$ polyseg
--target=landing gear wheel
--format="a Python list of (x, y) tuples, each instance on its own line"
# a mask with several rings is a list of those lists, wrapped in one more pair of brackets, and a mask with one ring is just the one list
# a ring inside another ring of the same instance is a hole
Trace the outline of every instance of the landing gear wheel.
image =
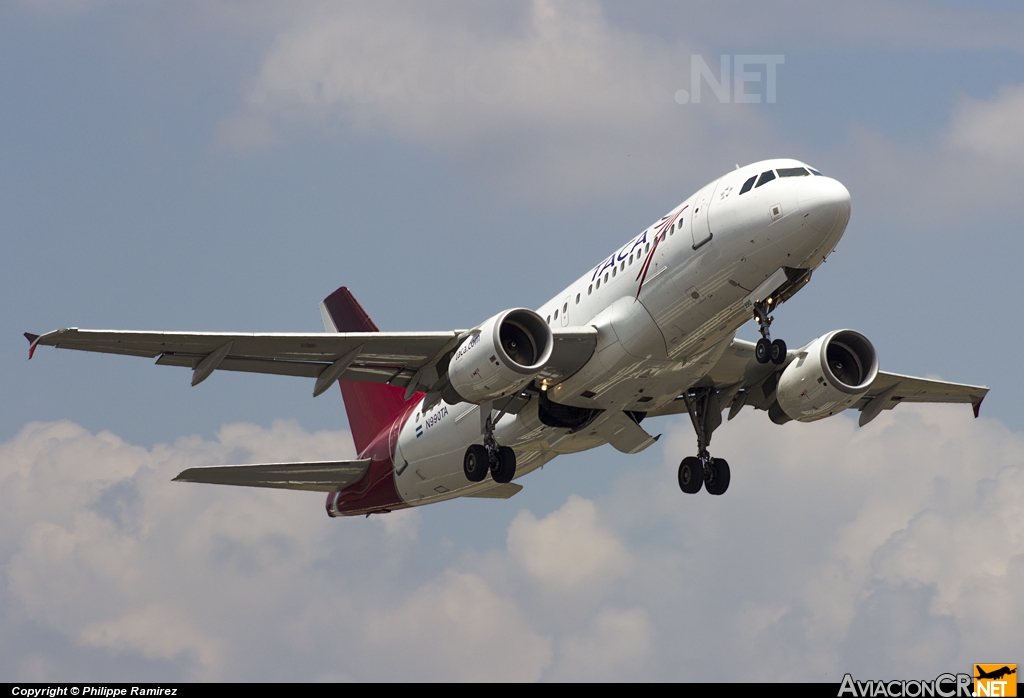
[(728, 488), (730, 481), (730, 471), (729, 466), (726, 460), (718, 458), (713, 458), (705, 467), (704, 472), (705, 482), (704, 480), (705, 487), (708, 493), (714, 495), (723, 495)]
[(777, 365), (781, 365), (785, 362), (787, 355), (787, 347), (785, 342), (780, 339), (776, 339), (771, 343), (769, 353), (771, 362)]
[(755, 349), (755, 357), (758, 363), (763, 364), (768, 363), (771, 359), (772, 343), (766, 338), (763, 337), (757, 341)]
[(489, 462), (487, 450), (484, 446), (475, 444), (469, 446), (466, 451), (464, 458), (464, 473), (467, 479), (472, 482), (480, 482), (486, 477), (489, 467)]
[(700, 491), (704, 484), (705, 476), (704, 467), (699, 458), (693, 457), (688, 457), (683, 459), (679, 467), (678, 474), (678, 480), (680, 488), (684, 493), (690, 494), (694, 494)]
[(498, 451), (498, 455), (496, 463), (492, 464), (491, 469), (492, 478), (495, 482), (503, 484), (511, 482), (515, 476), (516, 466), (516, 457), (513, 449), (506, 446), (501, 446)]

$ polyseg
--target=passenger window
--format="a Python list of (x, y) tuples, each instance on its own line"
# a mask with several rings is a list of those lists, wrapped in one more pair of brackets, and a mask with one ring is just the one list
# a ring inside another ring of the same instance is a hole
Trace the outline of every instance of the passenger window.
[(745, 181), (739, 193), (741, 195), (747, 193), (751, 189), (752, 189), (757, 178), (757, 174)]
[(648, 253), (649, 253), (650, 248), (650, 244), (649, 243), (645, 245), (645, 254)]
[(563, 315), (567, 312), (568, 306), (568, 302), (565, 302), (563, 306)]
[(555, 320), (557, 320), (559, 315), (559, 311), (560, 310), (556, 309), (553, 316)]
[(617, 269), (616, 267), (613, 267), (611, 273), (612, 277), (615, 277)]
[(792, 168), (779, 168), (778, 173), (779, 177), (785, 177), (808, 176), (807, 170), (802, 167), (796, 167)]
[(589, 287), (588, 285), (588, 296), (592, 294), (593, 289), (593, 285), (592, 283)]
[(575, 304), (579, 304), (581, 298), (581, 294), (577, 294), (575, 302), (577, 303)]
[(601, 283), (601, 279), (599, 278), (598, 277), (595, 288), (598, 289), (600, 288)]
[(609, 279), (609, 275), (607, 271), (604, 275), (604, 282), (607, 283)]
[(551, 322), (551, 315), (548, 315), (546, 321), (549, 325)]
[(622, 261), (620, 264), (620, 270), (623, 270), (624, 272), (625, 266), (625, 261)]
[(775, 173), (771, 170), (761, 173), (760, 177), (755, 186), (755, 188), (759, 187), (775, 179)]

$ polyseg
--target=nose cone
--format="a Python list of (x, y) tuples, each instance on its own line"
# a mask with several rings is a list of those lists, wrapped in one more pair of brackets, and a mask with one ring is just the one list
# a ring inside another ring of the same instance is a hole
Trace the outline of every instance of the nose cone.
[(820, 233), (827, 235), (837, 229), (844, 229), (850, 218), (850, 194), (844, 185), (835, 179), (822, 176), (805, 177), (801, 182), (801, 188), (798, 200), (801, 212), (806, 215), (805, 222)]

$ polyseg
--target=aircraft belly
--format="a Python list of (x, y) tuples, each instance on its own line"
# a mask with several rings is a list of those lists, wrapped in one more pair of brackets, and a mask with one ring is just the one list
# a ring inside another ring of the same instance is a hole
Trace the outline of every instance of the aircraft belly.
[[(466, 448), (473, 443), (482, 444), (479, 406), (463, 402), (453, 406), (442, 403), (422, 415), (418, 407), (403, 426), (398, 438), (395, 466), (396, 489), (404, 502), (410, 505), (420, 505), (484, 491), (496, 485), (490, 477), (479, 483), (472, 483), (464, 476), (463, 463)], [(499, 443), (515, 448), (517, 458), (516, 479), (554, 458), (558, 454), (550, 445), (564, 438), (566, 430), (553, 429), (543, 426), (537, 417), (536, 399), (532, 401), (516, 415), (506, 414), (497, 422), (495, 433)]]

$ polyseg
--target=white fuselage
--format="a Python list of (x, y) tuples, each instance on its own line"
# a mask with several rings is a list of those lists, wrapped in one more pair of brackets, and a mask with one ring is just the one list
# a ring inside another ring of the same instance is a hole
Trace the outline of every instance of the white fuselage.
[[(607, 443), (596, 432), (601, 420), (623, 411), (648, 412), (664, 406), (707, 374), (728, 346), (738, 328), (752, 317), (742, 300), (780, 268), (816, 269), (836, 246), (849, 220), (849, 193), (839, 181), (821, 175), (780, 176), (741, 193), (745, 181), (766, 172), (808, 167), (795, 160), (768, 160), (734, 170), (701, 189), (548, 301), (537, 311), (553, 328), (592, 325), (598, 329), (598, 347), (589, 362), (570, 378), (546, 390), (552, 402), (607, 411), (578, 433), (541, 424), (535, 399), (515, 415), (506, 414), (495, 424), (498, 443), (515, 448), (518, 477), (534, 470), (561, 453), (581, 451)], [(494, 486), (489, 477), (482, 483), (470, 483), (463, 473), (463, 455), (470, 444), (481, 443), (480, 407), (469, 403), (440, 404), (424, 413), (414, 408), (401, 428), (394, 457), (396, 488), (404, 503), (418, 505), (468, 494)]]

